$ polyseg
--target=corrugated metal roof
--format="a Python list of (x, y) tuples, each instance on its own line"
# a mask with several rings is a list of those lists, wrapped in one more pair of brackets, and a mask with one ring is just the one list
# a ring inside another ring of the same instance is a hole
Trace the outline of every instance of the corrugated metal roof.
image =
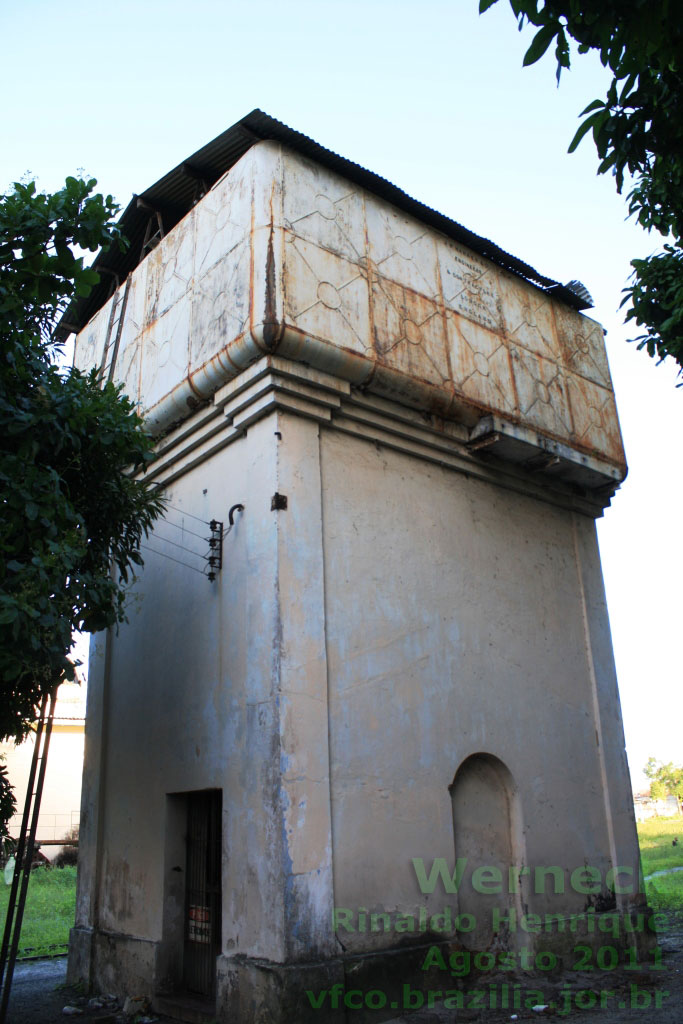
[(93, 265), (101, 274), (101, 281), (88, 296), (72, 302), (64, 314), (56, 331), (56, 337), (63, 339), (72, 331), (80, 331), (108, 299), (115, 285), (122, 282), (140, 261), (149, 212), (142, 203), (161, 212), (165, 234), (187, 214), (197, 200), (198, 181), (209, 188), (256, 143), (268, 139), (277, 141), (327, 167), (502, 267), (578, 310), (588, 308), (590, 304), (563, 285), (537, 272), (534, 268), (456, 222), (411, 197), (384, 178), (321, 146), (313, 140), (259, 110), (255, 109), (223, 133), (196, 152), (131, 201), (120, 218), (119, 224), (130, 245), (124, 254), (116, 248), (99, 254)]

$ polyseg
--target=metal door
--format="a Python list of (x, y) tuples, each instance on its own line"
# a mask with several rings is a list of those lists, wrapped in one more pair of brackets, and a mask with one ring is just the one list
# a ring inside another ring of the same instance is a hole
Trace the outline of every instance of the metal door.
[(183, 968), (185, 988), (190, 992), (209, 997), (215, 995), (215, 964), (221, 945), (221, 877), (222, 845), (221, 836), (222, 794), (220, 790), (207, 790), (188, 794), (186, 880), (186, 923)]

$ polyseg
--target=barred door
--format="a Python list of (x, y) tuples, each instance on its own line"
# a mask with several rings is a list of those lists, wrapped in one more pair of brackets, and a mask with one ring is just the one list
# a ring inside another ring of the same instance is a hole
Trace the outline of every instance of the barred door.
[(222, 794), (220, 790), (207, 790), (188, 794), (186, 881), (186, 922), (183, 971), (185, 988), (190, 992), (209, 997), (215, 995), (215, 964), (221, 945), (221, 869), (222, 851), (221, 830)]

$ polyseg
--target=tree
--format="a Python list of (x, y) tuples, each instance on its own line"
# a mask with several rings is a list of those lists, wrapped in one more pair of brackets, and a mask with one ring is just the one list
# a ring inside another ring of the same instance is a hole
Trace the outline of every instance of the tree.
[(644, 773), (651, 781), (650, 794), (653, 799), (657, 800), (664, 799), (670, 795), (676, 796), (679, 802), (683, 802), (683, 766), (675, 766), (672, 762), (664, 763), (657, 761), (654, 757), (650, 757), (644, 769)]
[[(141, 564), (140, 543), (164, 506), (140, 472), (152, 457), (152, 442), (132, 404), (113, 383), (102, 384), (95, 370), (88, 374), (58, 367), (59, 348), (51, 339), (57, 320), (73, 295), (85, 295), (100, 278), (77, 252), (123, 243), (112, 219), (117, 210), (112, 198), (92, 193), (97, 181), (68, 177), (64, 187), (52, 195), (39, 194), (34, 183), (18, 184), (0, 199), (0, 591), (0, 739), (26, 737), (43, 696), (65, 678), (73, 678), (74, 666), (69, 658), (74, 630), (96, 631), (125, 620), (125, 592), (135, 566)], [(6, 822), (12, 809), (6, 776), (0, 772), (0, 822)]]
[[(571, 153), (587, 133), (591, 131), (599, 158), (598, 173), (612, 172), (619, 194), (629, 177), (628, 210), (647, 231), (655, 230), (668, 240), (661, 251), (645, 259), (632, 261), (633, 272), (621, 306), (628, 304), (625, 321), (632, 321), (644, 331), (634, 340), (660, 361), (670, 355), (683, 373), (683, 74), (683, 20), (676, 0), (603, 0), (589, 4), (574, 0), (509, 0), (521, 30), (528, 21), (538, 29), (523, 59), (524, 65), (534, 64), (554, 42), (558, 85), (562, 69), (570, 69), (570, 38), (578, 44), (578, 54), (597, 50), (602, 63), (613, 75), (606, 97), (592, 101), (579, 116), (584, 118), (569, 147)], [(480, 14), (499, 0), (480, 0)]]

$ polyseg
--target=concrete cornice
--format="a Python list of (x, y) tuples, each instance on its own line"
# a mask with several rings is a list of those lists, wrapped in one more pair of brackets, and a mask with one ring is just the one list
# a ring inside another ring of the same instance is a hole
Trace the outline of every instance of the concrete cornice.
[(347, 381), (278, 356), (265, 356), (216, 392), (212, 401), (159, 442), (156, 459), (147, 474), (164, 487), (245, 434), (251, 424), (277, 410), (314, 420), (329, 429), (340, 431), (561, 507), (593, 517), (600, 516), (619, 484), (618, 473), (608, 464), (577, 453), (562, 445), (496, 417), (485, 417), (471, 430), (462, 424), (417, 411), (357, 389)]

